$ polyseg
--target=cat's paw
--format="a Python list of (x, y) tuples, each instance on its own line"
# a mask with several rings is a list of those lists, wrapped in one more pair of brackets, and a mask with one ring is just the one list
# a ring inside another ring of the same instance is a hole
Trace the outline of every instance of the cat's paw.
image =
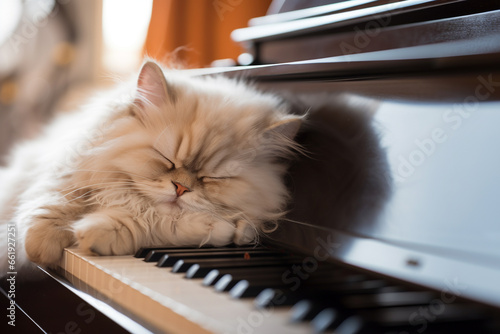
[(234, 224), (211, 214), (203, 213), (194, 213), (184, 214), (180, 220), (175, 224), (171, 231), (166, 231), (170, 234), (164, 237), (167, 240), (173, 240), (172, 244), (187, 246), (195, 246), (210, 245), (218, 247), (231, 243), (234, 236), (235, 228)]
[(76, 222), (73, 227), (77, 243), (79, 248), (89, 253), (100, 255), (126, 255), (135, 253), (135, 243), (131, 231), (123, 224), (108, 216), (101, 214), (91, 214)]
[(248, 244), (255, 243), (257, 235), (257, 230), (248, 223), (240, 220), (236, 224), (236, 228), (233, 241), (237, 245), (244, 245)]
[(62, 227), (55, 224), (50, 220), (44, 219), (35, 220), (31, 227), (26, 231), (25, 242), (25, 248), (28, 259), (33, 262), (41, 265), (54, 266), (59, 262), (62, 256), (64, 248), (71, 246), (74, 242), (73, 232), (66, 227)]

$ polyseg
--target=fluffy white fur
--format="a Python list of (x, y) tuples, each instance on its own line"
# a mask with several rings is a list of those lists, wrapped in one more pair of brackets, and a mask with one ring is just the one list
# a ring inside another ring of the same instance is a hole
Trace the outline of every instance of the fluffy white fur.
[[(132, 254), (142, 245), (177, 245), (196, 246), (207, 244), (219, 246), (234, 242), (241, 244), (254, 242), (266, 222), (274, 222), (282, 213), (287, 194), (282, 178), (285, 168), (281, 158), (288, 156), (294, 146), (293, 138), (300, 125), (300, 118), (289, 115), (280, 100), (273, 96), (260, 93), (242, 83), (218, 77), (202, 78), (188, 77), (177, 72), (163, 70), (152, 61), (143, 66), (133, 90), (123, 87), (109, 93), (75, 113), (61, 116), (52, 123), (42, 137), (22, 145), (14, 151), (9, 166), (0, 171), (0, 212), (1, 244), (6, 243), (7, 223), (16, 223), (18, 265), (24, 256), (38, 264), (52, 266), (59, 261), (64, 248), (75, 244), (90, 253), (112, 255)], [(6, 245), (2, 245), (1, 267), (6, 266)]]

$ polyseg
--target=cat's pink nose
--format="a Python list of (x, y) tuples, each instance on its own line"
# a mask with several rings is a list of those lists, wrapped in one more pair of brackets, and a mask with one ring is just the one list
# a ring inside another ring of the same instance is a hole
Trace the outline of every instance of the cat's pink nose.
[(176, 189), (176, 193), (178, 197), (182, 196), (185, 192), (190, 192), (191, 190), (183, 185), (177, 182), (173, 181), (172, 182)]

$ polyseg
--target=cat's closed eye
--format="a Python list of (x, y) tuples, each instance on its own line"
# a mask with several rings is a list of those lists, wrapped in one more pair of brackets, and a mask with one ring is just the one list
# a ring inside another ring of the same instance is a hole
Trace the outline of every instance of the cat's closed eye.
[(150, 163), (150, 176), (148, 176), (154, 180), (161, 180), (163, 176), (171, 171), (171, 169), (163, 163), (161, 162), (152, 162), (154, 163)]
[(165, 156), (165, 155), (155, 148), (152, 149), (165, 160), (168, 164), (169, 169), (175, 169), (176, 167), (174, 162), (173, 162)]
[(234, 178), (230, 176), (202, 176), (197, 179), (201, 182), (210, 182), (228, 180)]

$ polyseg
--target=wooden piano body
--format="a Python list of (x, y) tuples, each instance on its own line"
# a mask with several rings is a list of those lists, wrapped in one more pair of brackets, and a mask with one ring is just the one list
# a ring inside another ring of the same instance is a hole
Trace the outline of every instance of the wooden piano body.
[[(254, 19), (251, 27), (234, 32), (233, 38), (248, 47), (252, 66), (198, 71), (194, 74), (222, 73), (229, 76), (247, 78), (264, 90), (276, 92), (290, 102), (297, 113), (308, 113), (308, 120), (297, 138), (308, 152), (292, 162), (287, 180), (293, 195), (287, 218), (276, 232), (263, 239), (265, 247), (295, 253), (301, 260), (283, 272), (283, 289), (307, 283), (308, 277), (316, 272), (319, 263), (325, 262), (400, 285), (433, 292), (435, 297), (427, 301), (410, 303), (414, 310), (394, 332), (418, 333), (457, 332), (457, 324), (446, 325), (448, 313), (454, 314), (464, 333), (475, 327), (479, 332), (496, 332), (499, 328), (496, 319), (500, 313), (500, 176), (500, 155), (498, 151), (500, 115), (500, 3), (496, 1), (417, 0), (393, 1), (371, 1), (353, 0), (306, 9), (299, 9), (304, 2), (285, 2), (282, 7), (296, 10)], [(132, 257), (84, 257), (75, 250), (67, 250), (58, 273), (43, 271), (44, 280), (26, 283), (18, 276), (16, 301), (19, 307), (17, 329), (57, 333), (126, 332), (309, 333), (321, 325), (289, 321), (290, 307), (255, 308), (253, 299), (238, 300), (177, 274)], [(355, 332), (356, 327), (348, 326), (338, 331)], [(2, 289), (9, 291), (3, 279)]]

